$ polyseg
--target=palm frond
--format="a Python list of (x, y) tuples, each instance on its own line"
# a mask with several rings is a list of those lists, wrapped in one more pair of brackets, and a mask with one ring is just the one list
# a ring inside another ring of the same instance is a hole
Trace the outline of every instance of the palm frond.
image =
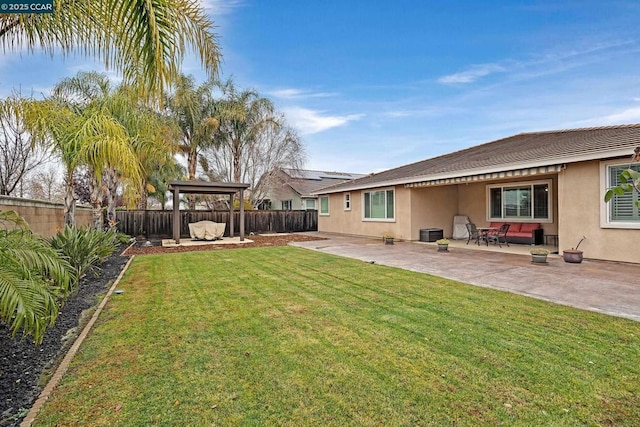
[(24, 279), (14, 272), (6, 270), (0, 270), (0, 321), (8, 325), (14, 336), (22, 329), (24, 335), (32, 335), (36, 343), (41, 343), (46, 327), (53, 324), (58, 314), (58, 306), (53, 294), (43, 281), (37, 281), (30, 279)]
[(125, 81), (136, 84), (147, 97), (160, 99), (165, 88), (179, 77), (180, 64), (186, 53), (191, 50), (199, 56), (202, 64), (209, 75), (213, 76), (217, 74), (220, 56), (217, 40), (213, 30), (213, 22), (209, 19), (198, 1), (192, 0), (68, 0), (55, 2), (55, 12), (51, 14), (0, 15), (0, 44), (5, 51), (10, 50), (16, 51), (25, 48), (29, 51), (41, 49), (50, 54), (60, 51), (64, 54), (76, 53), (101, 59), (107, 68), (115, 68), (122, 71)]

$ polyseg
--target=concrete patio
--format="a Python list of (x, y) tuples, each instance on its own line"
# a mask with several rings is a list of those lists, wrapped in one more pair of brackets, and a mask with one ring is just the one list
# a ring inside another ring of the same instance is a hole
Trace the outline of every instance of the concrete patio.
[(632, 264), (587, 260), (580, 264), (565, 263), (559, 255), (549, 255), (547, 265), (532, 265), (528, 247), (524, 245), (511, 245), (507, 248), (477, 246), (472, 244), (466, 245), (466, 241), (452, 241), (448, 253), (438, 253), (436, 243), (406, 242), (397, 242), (393, 245), (384, 245), (382, 239), (340, 236), (321, 233), (307, 233), (328, 239), (315, 241), (291, 243), (296, 246), (383, 265), (436, 275), (474, 285), (511, 292), (556, 303), (640, 321), (640, 264)]

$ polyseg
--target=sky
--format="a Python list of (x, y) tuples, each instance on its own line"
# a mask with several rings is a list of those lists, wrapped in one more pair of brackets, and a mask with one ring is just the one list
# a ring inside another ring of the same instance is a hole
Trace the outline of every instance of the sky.
[[(306, 169), (363, 173), (377, 172), (524, 132), (640, 123), (640, 4), (637, 0), (461, 1), (405, 0), (385, 1), (349, 0), (204, 0), (203, 5), (214, 21), (223, 57), (219, 75), (224, 79), (232, 76), (237, 87), (254, 89), (271, 100), (303, 138), (307, 153)], [(0, 58), (0, 97), (18, 89), (24, 94), (45, 95), (56, 82), (81, 70), (105, 70), (102, 65), (82, 57), (4, 52)], [(192, 55), (184, 61), (183, 70), (203, 82), (205, 75)], [(117, 73), (108, 72), (117, 81)]]

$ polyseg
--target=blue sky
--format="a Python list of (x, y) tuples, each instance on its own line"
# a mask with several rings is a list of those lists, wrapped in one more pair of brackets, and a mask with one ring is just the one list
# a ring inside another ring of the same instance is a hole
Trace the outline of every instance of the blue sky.
[[(272, 100), (304, 138), (308, 154), (306, 168), (367, 173), (383, 170), (523, 132), (640, 122), (640, 1), (411, 1), (375, 2), (363, 0), (328, 0), (318, 1), (284, 0), (203, 1), (216, 24), (223, 55), (221, 74), (224, 78), (232, 76), (239, 87), (253, 87)], [(45, 93), (60, 79), (81, 70), (102, 69), (100, 65), (81, 57), (57, 58), (42, 55), (5, 53), (0, 59), (0, 96), (19, 87), (23, 93)], [(205, 79), (196, 61), (191, 58), (184, 63), (184, 71)]]

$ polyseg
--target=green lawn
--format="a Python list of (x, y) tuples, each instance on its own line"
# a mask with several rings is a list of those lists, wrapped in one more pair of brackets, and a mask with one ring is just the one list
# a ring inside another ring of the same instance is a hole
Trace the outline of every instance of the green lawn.
[(126, 293), (112, 297), (90, 337), (86, 340), (63, 381), (40, 414), (36, 425), (202, 426), (207, 425), (500, 425), (640, 425), (640, 323), (565, 307), (435, 277), (289, 247), (276, 247), (136, 257), (120, 286)]

